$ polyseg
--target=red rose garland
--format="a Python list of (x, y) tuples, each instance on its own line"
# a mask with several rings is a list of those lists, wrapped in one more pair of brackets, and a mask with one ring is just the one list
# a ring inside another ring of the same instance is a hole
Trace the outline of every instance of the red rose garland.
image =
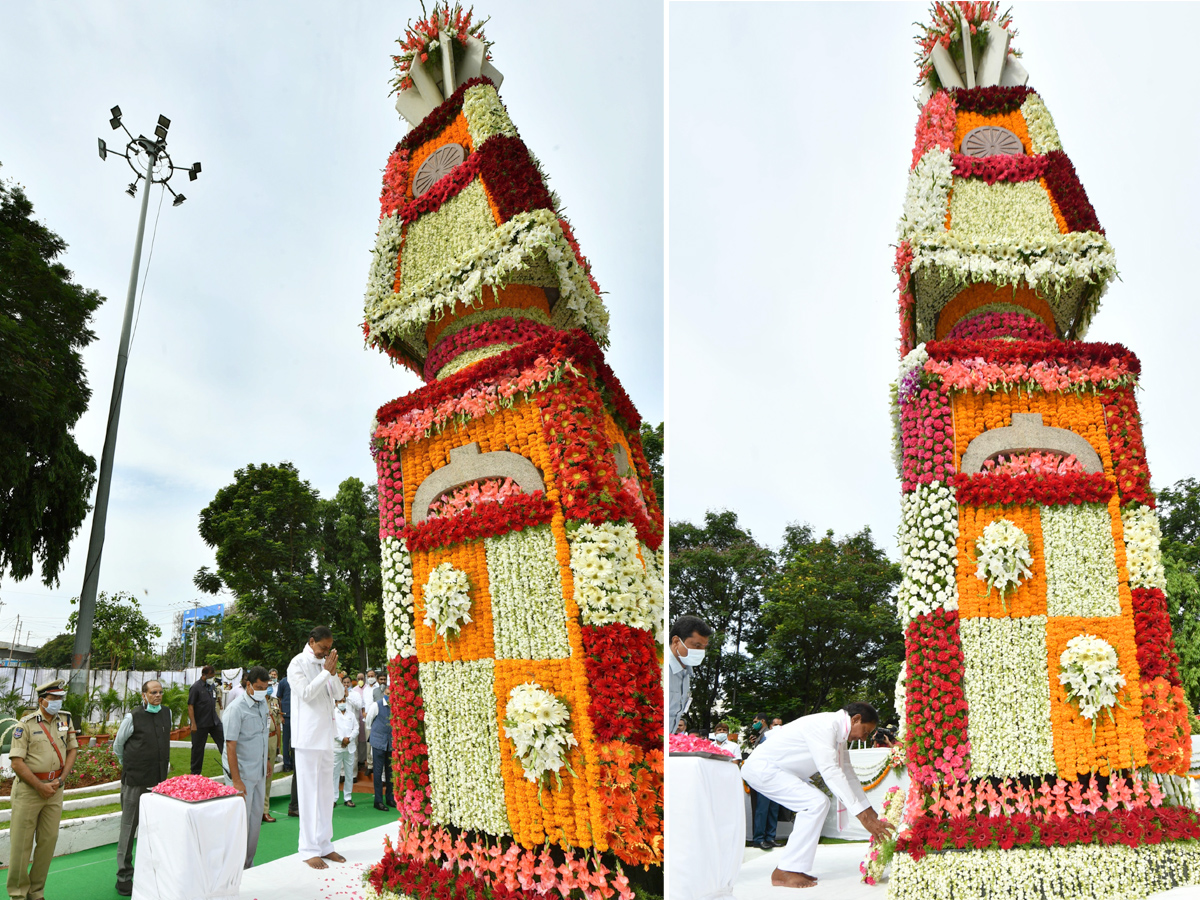
[(647, 631), (617, 623), (604, 626), (582, 626), (582, 638), (585, 668), (590, 696), (589, 712), (597, 744), (617, 740), (627, 741), (645, 750), (662, 749), (662, 684), (653, 635)]
[(424, 370), (424, 378), (427, 383), (433, 382), (438, 372), (446, 363), (465, 352), (499, 343), (518, 345), (534, 339), (553, 336), (559, 330), (532, 320), (507, 316), (468, 326), (448, 337), (440, 340), (426, 359)]
[(961, 320), (954, 325), (947, 336), (946, 340), (991, 340), (1007, 338), (1029, 341), (1052, 341), (1056, 339), (1054, 331), (1042, 321), (1034, 316), (1015, 313), (986, 313)]
[(1138, 666), (1143, 679), (1162, 677), (1175, 687), (1182, 684), (1178, 671), (1179, 659), (1173, 644), (1170, 620), (1164, 593), (1159, 589), (1133, 588), (1131, 592), (1133, 605)]
[(900, 406), (900, 422), (902, 457), (902, 490), (909, 493), (921, 484), (947, 480), (954, 471), (954, 455), (953, 420), (948, 390), (937, 384), (915, 389)]
[(501, 502), (491, 501), (480, 502), (467, 510), (453, 515), (429, 519), (403, 528), (402, 536), (410, 552), (431, 550), (457, 543), (500, 535), (549, 522), (553, 516), (554, 507), (541, 490), (533, 493), (516, 495)]
[(1141, 430), (1140, 419), (1131, 386), (1102, 391), (1101, 398), (1104, 404), (1105, 424), (1122, 505), (1135, 500), (1152, 508), (1155, 506), (1155, 499), (1150, 489), (1150, 477)]
[(1089, 367), (1095, 365), (1120, 367), (1135, 375), (1140, 374), (1140, 363), (1136, 356), (1121, 344), (1089, 343), (1069, 341), (942, 340), (926, 343), (926, 350), (932, 360), (947, 361), (984, 357), (990, 362), (1001, 365), (1020, 363), (1029, 365), (1038, 362)]
[(1044, 505), (1060, 505), (1090, 503), (1107, 503), (1114, 491), (1114, 485), (1103, 472), (1096, 473), (1040, 474), (1035, 476), (1025, 475), (1018, 476), (1002, 473), (955, 474), (948, 480), (955, 487), (958, 504), (966, 506)]
[(999, 181), (1014, 183), (1023, 182), (1040, 178), (1047, 172), (1047, 156), (999, 155), (985, 157), (976, 157), (959, 154), (952, 154), (953, 174), (965, 178), (979, 178), (991, 186)]
[(911, 244), (907, 241), (902, 241), (897, 248), (893, 269), (898, 279), (900, 328), (901, 346), (900, 353), (902, 357), (908, 354), (915, 346), (915, 296), (911, 284), (911, 266), (914, 256)]
[(959, 111), (977, 113), (983, 115), (992, 115), (1008, 113), (1020, 109), (1028, 96), (1035, 92), (1030, 88), (1023, 86), (990, 86), (973, 88), (951, 88), (950, 92)]
[(394, 789), (400, 814), (404, 818), (417, 823), (427, 822), (430, 813), (428, 751), (424, 737), (424, 708), (420, 692), (417, 657), (396, 657), (388, 664), (389, 682), (390, 723), (393, 735), (393, 767)]
[(968, 706), (962, 687), (964, 660), (959, 634), (959, 621), (957, 612), (938, 609), (931, 613), (920, 615), (909, 623), (905, 635), (907, 670), (905, 705), (909, 763), (912, 777), (920, 783), (930, 784), (944, 777), (965, 780), (969, 771)]
[(1047, 163), (1045, 173), (1046, 183), (1071, 232), (1092, 232), (1105, 233), (1070, 160), (1063, 151), (1049, 151), (1045, 156)]

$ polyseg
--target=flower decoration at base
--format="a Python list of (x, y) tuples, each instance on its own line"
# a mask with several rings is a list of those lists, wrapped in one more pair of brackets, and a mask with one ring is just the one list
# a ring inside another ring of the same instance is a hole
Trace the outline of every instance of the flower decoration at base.
[(568, 727), (570, 711), (566, 703), (535, 683), (526, 683), (511, 689), (505, 711), (504, 728), (506, 737), (512, 742), (526, 779), (548, 786), (552, 775), (562, 787), (561, 770), (565, 768), (570, 774), (575, 775), (566, 758), (567, 751), (579, 744)]
[(241, 793), (236, 789), (204, 776), (192, 775), (181, 775), (161, 782), (151, 790), (155, 793), (188, 802), (200, 802), (217, 798), (237, 795)]

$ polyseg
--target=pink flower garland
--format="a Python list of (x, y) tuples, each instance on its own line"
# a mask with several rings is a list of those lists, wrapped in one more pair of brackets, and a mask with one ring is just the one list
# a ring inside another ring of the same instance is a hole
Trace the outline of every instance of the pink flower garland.
[(1029, 181), (1043, 177), (1047, 168), (1047, 158), (1043, 156), (1011, 155), (996, 155), (982, 158), (953, 153), (952, 159), (954, 175), (965, 178), (977, 177), (992, 185), (999, 181), (1014, 183)]
[(910, 169), (915, 168), (921, 157), (930, 149), (948, 149), (952, 147), (956, 131), (956, 102), (947, 90), (939, 90), (932, 95), (921, 111), (916, 128), (916, 142), (913, 153)]
[(401, 465), (399, 455), (394, 448), (379, 451), (377, 458), (379, 518), (381, 540), (391, 537), (400, 538), (405, 524), (404, 499)]
[(151, 790), (156, 793), (187, 802), (199, 802), (221, 797), (238, 795), (240, 791), (200, 775), (181, 775), (161, 782)]
[(899, 305), (901, 348), (901, 356), (907, 355), (915, 346), (915, 323), (914, 318), (915, 296), (911, 286), (911, 266), (914, 256), (910, 242), (902, 241), (897, 248), (893, 269), (898, 278)]
[(946, 480), (954, 473), (954, 446), (952, 417), (947, 388), (934, 385), (915, 390), (901, 406), (902, 488), (904, 492), (914, 491), (917, 485)]
[(1042, 321), (1031, 315), (1008, 312), (994, 312), (979, 315), (958, 321), (947, 335), (946, 340), (986, 340), (1010, 338), (1019, 340), (1054, 341), (1056, 337), (1053, 330)]
[(940, 378), (945, 386), (951, 389), (981, 393), (1009, 385), (1014, 385), (1031, 388), (1036, 386), (1047, 392), (1087, 388), (1107, 388), (1135, 383), (1136, 377), (1124, 363), (1114, 358), (1107, 364), (1093, 364), (1089, 366), (1073, 364), (1056, 364), (1042, 360), (1029, 364), (1021, 362), (995, 363), (980, 356), (968, 359), (956, 359), (950, 362), (932, 359), (925, 362), (924, 371)]
[(488, 478), (481, 481), (469, 483), (437, 498), (429, 505), (427, 519), (441, 518), (464, 512), (484, 502), (500, 502), (510, 497), (524, 493), (523, 489), (510, 478)]

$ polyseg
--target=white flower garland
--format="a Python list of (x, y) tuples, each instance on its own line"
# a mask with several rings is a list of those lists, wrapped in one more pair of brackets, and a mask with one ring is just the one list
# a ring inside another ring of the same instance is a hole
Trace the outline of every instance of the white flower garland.
[(495, 655), (497, 659), (562, 659), (570, 656), (565, 604), (559, 564), (556, 555), (553, 535), (548, 524), (486, 539), (485, 544), (494, 625)]
[(1146, 506), (1128, 506), (1122, 510), (1123, 533), (1130, 588), (1157, 589), (1166, 593), (1166, 580), (1161, 551), (1161, 532), (1158, 515), (1155, 510)]
[(1032, 153), (1039, 155), (1052, 151), (1062, 151), (1061, 141), (1051, 114), (1038, 94), (1031, 92), (1021, 106), (1021, 110), (1031, 142)]
[(953, 177), (953, 166), (950, 151), (934, 148), (925, 152), (909, 175), (902, 216), (897, 225), (898, 236), (902, 240), (910, 239), (916, 233), (945, 231), (945, 223)]
[(999, 592), (1002, 602), (1007, 591), (1016, 589), (1021, 580), (1032, 577), (1033, 558), (1030, 552), (1029, 538), (1019, 526), (1007, 519), (998, 519), (985, 526), (980, 537), (975, 542), (977, 566), (975, 576), (988, 585), (988, 594), (994, 588)]
[(525, 779), (548, 786), (551, 775), (556, 779), (558, 788), (562, 787), (561, 770), (565, 767), (571, 775), (575, 775), (565, 758), (571, 747), (579, 746), (569, 728), (570, 710), (566, 703), (534, 682), (527, 682), (511, 689), (506, 707), (504, 723), (505, 736), (513, 743), (515, 756), (523, 767)]
[(516, 215), (463, 255), (419, 284), (406, 279), (399, 294), (392, 291), (400, 243), (393, 224), (381, 223), (366, 296), (366, 315), (371, 334), (394, 335), (414, 345), (422, 344), (425, 326), (441, 311), (459, 302), (470, 304), (478, 302), (483, 286), (502, 286), (520, 270), (526, 270), (540, 254), (544, 254), (561, 292), (553, 313), (553, 324), (568, 328), (585, 328), (603, 348), (608, 342), (608, 312), (575, 257), (553, 210), (542, 209)]
[(1092, 617), (1120, 615), (1121, 611), (1111, 516), (1106, 504), (1081, 504), (1057, 506), (1042, 506), (1039, 510), (1044, 545), (1048, 615)]
[(419, 678), (425, 714), (425, 735), (428, 753), (432, 821), (493, 834), (509, 834), (500, 753), (500, 741), (494, 686), (494, 662), (489, 660), (446, 662), (423, 662), (419, 664)]
[(1051, 205), (1049, 195), (1039, 180), (1016, 182), (999, 181), (991, 185), (980, 179), (955, 177), (949, 203), (951, 230), (960, 240), (1003, 241), (1023, 243), (1054, 239), (1061, 235)]
[(619, 623), (653, 632), (661, 629), (662, 609), (661, 590), (657, 602), (652, 593), (646, 569), (638, 555), (638, 540), (635, 528), (629, 523), (604, 522), (600, 524), (585, 523), (568, 532), (571, 566), (574, 584), (574, 598), (578, 606), (582, 624), (595, 626)]
[(1135, 900), (1174, 887), (1184, 880), (1184, 872), (1200, 870), (1200, 841), (1176, 841), (1130, 847), (1123, 845), (1078, 844), (1065, 847), (933, 853), (916, 862), (908, 853), (895, 854), (887, 895), (894, 900), (977, 900), (982, 897), (1003, 897), (1007, 900), (1044, 900), (1048, 897), (1091, 898), (1095, 900)]
[(656, 643), (664, 644), (665, 616), (664, 612), (665, 594), (664, 553), (661, 545), (657, 551), (653, 551), (644, 543), (640, 543), (641, 556), (644, 562), (646, 583), (650, 596), (650, 607), (649, 616), (653, 622)]
[(424, 624), (434, 630), (436, 634), (446, 639), (457, 636), (463, 625), (472, 621), (469, 612), (472, 603), (470, 595), (470, 579), (465, 571), (458, 569), (448, 562), (443, 562), (432, 570), (424, 587), (423, 596), (425, 609)]
[(1054, 757), (1046, 642), (1046, 616), (1028, 616), (1015, 618), (970, 618), (960, 621), (960, 635), (964, 657), (963, 691), (968, 704), (971, 746), (971, 778), (1053, 774), (1057, 772)]
[(455, 195), (446, 201), (436, 210), (425, 213), (407, 226), (400, 264), (402, 285), (425, 283), (487, 240), (496, 228), (495, 222), (481, 178), (477, 176)]
[(936, 609), (958, 610), (958, 596), (956, 574), (958, 526), (957, 508), (954, 489), (940, 481), (921, 485), (903, 497), (898, 540), (901, 557), (902, 580), (898, 592), (898, 611), (902, 627), (918, 615), (929, 613)]
[(901, 666), (896, 682), (894, 694), (894, 707), (898, 717), (898, 738), (903, 739), (906, 731), (906, 693), (907, 663), (905, 660)]
[(478, 148), (489, 138), (496, 135), (517, 137), (518, 133), (496, 91), (492, 85), (479, 84), (468, 88), (463, 97), (462, 111), (467, 124), (468, 131), (473, 147)]
[(412, 591), (413, 580), (411, 558), (403, 541), (389, 535), (381, 543), (382, 600), (385, 620), (385, 631), (388, 660), (398, 655), (405, 658), (415, 655), (414, 605)]
[(1059, 681), (1067, 690), (1068, 699), (1077, 705), (1082, 716), (1093, 721), (1093, 733), (1097, 715), (1106, 709), (1112, 718), (1112, 706), (1118, 702), (1118, 691), (1127, 683), (1124, 675), (1120, 673), (1117, 653), (1109, 643), (1094, 635), (1084, 634), (1070, 639), (1060, 657)]

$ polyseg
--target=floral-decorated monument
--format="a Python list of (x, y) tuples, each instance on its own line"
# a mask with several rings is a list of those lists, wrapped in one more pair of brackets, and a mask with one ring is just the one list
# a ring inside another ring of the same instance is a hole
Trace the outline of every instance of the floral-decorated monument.
[(440, 4), (428, 18), (408, 27), (396, 65), (397, 110), (413, 126), (386, 161), (377, 242), (366, 291), (366, 342), (422, 376), (427, 386), (381, 407), (371, 436), (378, 477), (399, 838), (369, 875), (370, 886), (384, 897), (633, 898), (633, 882), (662, 893), (662, 517), (639, 436), (639, 415), (604, 359), (609, 319), (590, 268), (535, 158), (523, 143), (497, 92), (503, 78), (490, 62), (489, 44), (469, 11)]
[(1136, 897), (1200, 880), (1200, 818), (1189, 806), (1190, 727), (1166, 607), (1159, 531), (1136, 400), (1140, 361), (1123, 346), (1082, 341), (1115, 268), (1114, 254), (1041, 96), (1032, 89), (1011, 42), (1015, 34), (995, 3), (937, 3), (920, 42), (919, 63), (924, 87), (897, 254), (902, 355), (894, 405), (902, 492), (900, 613), (907, 645), (902, 686), (910, 786), (889, 889), (902, 898), (1054, 897)]

